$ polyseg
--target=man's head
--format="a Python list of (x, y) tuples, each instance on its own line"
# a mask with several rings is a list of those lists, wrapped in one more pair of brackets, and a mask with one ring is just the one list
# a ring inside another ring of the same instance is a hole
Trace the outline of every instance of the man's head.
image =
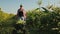
[(20, 7), (23, 7), (23, 5), (20, 5)]

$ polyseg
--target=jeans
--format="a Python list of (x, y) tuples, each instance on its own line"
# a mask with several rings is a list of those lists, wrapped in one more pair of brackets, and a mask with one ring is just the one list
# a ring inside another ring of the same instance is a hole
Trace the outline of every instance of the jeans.
[(26, 19), (22, 16), (23, 17), (18, 17), (18, 20), (21, 20), (25, 21)]

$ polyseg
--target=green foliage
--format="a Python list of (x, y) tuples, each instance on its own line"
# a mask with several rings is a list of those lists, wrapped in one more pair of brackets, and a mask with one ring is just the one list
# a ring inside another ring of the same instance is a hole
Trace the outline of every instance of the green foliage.
[(14, 26), (12, 24), (16, 21), (11, 17), (15, 17), (14, 16), (13, 14), (9, 14), (5, 13), (2, 11), (0, 11), (0, 34), (6, 34), (11, 33), (11, 32), (13, 29), (14, 28), (10, 26)]
[[(59, 32), (60, 31), (59, 24), (60, 23), (60, 14), (59, 14), (60, 12), (58, 10), (55, 9), (55, 10), (53, 10), (53, 12), (50, 12), (50, 11), (43, 7), (43, 8), (45, 11), (29, 11), (27, 12), (27, 20), (26, 19), (27, 27), (30, 33), (30, 34), (55, 34), (56, 33), (59, 34), (60, 32)], [(37, 32), (35, 33), (35, 32)], [(60, 10), (60, 9), (59, 10)], [(56, 10), (56, 11), (55, 10)], [(56, 12), (57, 12), (57, 13)], [(54, 30), (53, 30), (54, 29)]]

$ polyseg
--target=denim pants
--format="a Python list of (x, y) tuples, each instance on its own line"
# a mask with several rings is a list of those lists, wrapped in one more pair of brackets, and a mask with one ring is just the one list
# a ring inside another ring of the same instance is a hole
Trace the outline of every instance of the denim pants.
[(22, 17), (18, 17), (19, 21), (20, 20), (26, 21), (26, 17), (25, 19), (22, 15)]
[(22, 17), (18, 17), (19, 20), (23, 20), (24, 22), (25, 18), (23, 16)]

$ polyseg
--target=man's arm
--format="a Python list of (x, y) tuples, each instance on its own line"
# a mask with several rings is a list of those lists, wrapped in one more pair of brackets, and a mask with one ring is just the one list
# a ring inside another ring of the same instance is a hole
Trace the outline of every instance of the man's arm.
[(26, 18), (26, 11), (24, 9), (23, 14), (24, 18)]

